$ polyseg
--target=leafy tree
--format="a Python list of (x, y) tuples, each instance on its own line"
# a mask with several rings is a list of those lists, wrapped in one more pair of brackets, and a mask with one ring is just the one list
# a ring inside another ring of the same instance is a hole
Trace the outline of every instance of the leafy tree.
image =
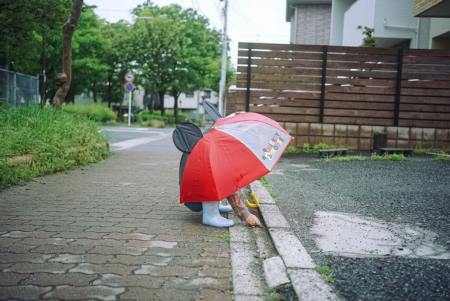
[[(63, 0), (43, 0), (39, 1), (25, 0), (18, 0), (14, 1), (4, 0), (0, 0), (0, 35), (2, 38), (2, 43), (0, 43), (0, 65), (19, 72), (29, 74), (41, 74), (40, 90), (42, 100), (45, 100), (47, 95), (54, 93), (54, 79), (56, 75), (56, 70), (61, 68), (61, 60), (59, 56), (62, 45), (62, 35), (61, 28), (70, 9), (71, 1)], [(44, 82), (44, 74), (47, 80)]]
[(104, 21), (98, 18), (95, 14), (92, 7), (84, 7), (75, 33), (73, 39), (73, 61), (72, 65), (73, 69), (73, 80), (68, 97), (73, 101), (74, 95), (82, 93), (85, 89), (91, 91), (93, 95), (94, 102), (97, 102), (97, 97), (103, 89), (103, 86), (107, 79), (107, 73), (109, 68), (107, 64), (107, 38), (103, 33)]
[(175, 119), (178, 115), (178, 98), (181, 93), (189, 93), (201, 88), (214, 88), (213, 77), (208, 75), (220, 72), (220, 35), (217, 31), (210, 29), (207, 19), (197, 14), (197, 12), (191, 9), (183, 10), (179, 5), (172, 5), (161, 7), (155, 6), (150, 1), (135, 9), (135, 13), (139, 16), (137, 21), (134, 25), (134, 31), (136, 47), (136, 60), (145, 80), (145, 88), (159, 95), (161, 114), (164, 114), (163, 98), (166, 93), (170, 93), (175, 98), (174, 107)]
[(357, 28), (358, 30), (362, 30), (363, 36), (363, 42), (361, 46), (366, 47), (376, 47), (376, 41), (374, 37), (373, 38), (374, 29), (366, 26), (362, 27), (360, 24)]
[(122, 20), (114, 23), (107, 23), (103, 26), (102, 33), (105, 38), (105, 52), (106, 64), (108, 68), (106, 74), (106, 81), (101, 93), (104, 100), (108, 102), (110, 108), (112, 103), (121, 103), (124, 95), (123, 82), (123, 78), (130, 66), (133, 59), (133, 50), (130, 35), (130, 24)]

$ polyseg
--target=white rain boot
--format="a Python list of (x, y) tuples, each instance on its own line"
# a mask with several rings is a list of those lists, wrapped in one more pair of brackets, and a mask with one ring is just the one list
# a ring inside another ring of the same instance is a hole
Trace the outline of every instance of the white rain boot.
[(219, 212), (222, 213), (229, 213), (233, 211), (232, 207), (229, 204), (225, 205), (221, 202), (219, 202)]
[(230, 227), (234, 225), (234, 222), (221, 216), (219, 212), (219, 203), (221, 202), (202, 202), (203, 211), (202, 214), (202, 220), (203, 224), (209, 225), (215, 227)]

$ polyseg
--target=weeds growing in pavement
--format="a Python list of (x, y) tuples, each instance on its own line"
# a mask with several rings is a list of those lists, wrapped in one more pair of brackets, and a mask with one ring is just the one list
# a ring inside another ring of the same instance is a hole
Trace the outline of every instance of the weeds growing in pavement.
[(223, 239), (223, 240), (228, 242), (229, 240), (230, 242), (230, 236), (228, 232), (226, 233), (219, 233), (221, 234), (217, 233), (211, 234), (208, 236), (215, 238)]
[(360, 161), (366, 160), (366, 157), (362, 156), (352, 155), (348, 155), (350, 156), (338, 156), (326, 157), (325, 160), (327, 162), (336, 161), (341, 162)]
[(277, 198), (276, 197), (276, 193), (273, 190), (270, 184), (266, 178), (267, 177), (264, 177), (260, 178), (260, 181), (263, 186), (264, 187), (265, 187), (273, 199)]
[(315, 269), (315, 271), (319, 273), (324, 281), (331, 284), (335, 282), (335, 279), (331, 269), (329, 266), (316, 266)]
[(406, 157), (404, 155), (404, 154), (397, 153), (391, 154), (385, 154), (381, 155), (375, 153), (371, 155), (371, 160), (376, 161), (385, 160), (398, 161), (402, 161), (406, 160)]
[(450, 161), (450, 156), (446, 153), (438, 153), (433, 159), (433, 160), (440, 161)]
[(291, 283), (289, 282), (290, 283), (283, 284), (271, 289), (267, 287), (264, 287), (264, 292), (266, 296), (265, 300), (268, 301), (298, 301), (298, 299), (294, 289)]
[[(109, 155), (109, 151), (107, 147), (107, 137), (98, 132), (96, 123), (83, 117), (52, 108), (26, 107), (13, 108), (4, 106), (0, 106), (0, 152), (0, 187), (4, 187), (10, 184), (17, 184), (35, 177), (68, 169), (74, 166), (83, 165), (101, 160)], [(17, 158), (30, 158), (25, 160), (17, 160)]]
[(435, 153), (445, 153), (446, 151), (445, 149), (437, 148), (432, 148), (416, 147), (413, 151), (414, 154), (418, 154)]

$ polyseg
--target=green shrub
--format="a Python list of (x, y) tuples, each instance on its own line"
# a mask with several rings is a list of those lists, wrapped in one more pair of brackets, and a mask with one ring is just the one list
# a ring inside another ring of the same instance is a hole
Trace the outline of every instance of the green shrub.
[(304, 145), (303, 143), (303, 152), (308, 153), (312, 151), (312, 149), (310, 147), (309, 143), (305, 143)]
[(284, 153), (285, 154), (293, 154), (300, 153), (300, 149), (296, 147), (293, 145), (289, 145), (286, 149)]
[(315, 145), (314, 144), (313, 150), (314, 152), (318, 152), (323, 149), (331, 149), (336, 147), (333, 145), (329, 145), (324, 143), (320, 143)]
[[(175, 125), (175, 119), (174, 114), (172, 110), (167, 110), (164, 116), (161, 116), (160, 111), (155, 111), (152, 113), (147, 110), (143, 110), (137, 114), (137, 121), (141, 124), (147, 126), (155, 127), (163, 127), (167, 125)], [(189, 119), (186, 113), (179, 111), (178, 114), (178, 122), (187, 122), (187, 121), (195, 123), (195, 121)], [(153, 122), (154, 120), (161, 121), (164, 123), (162, 126), (160, 122)], [(155, 123), (158, 126), (154, 126)]]
[(116, 113), (104, 105), (98, 104), (77, 105), (71, 104), (67, 104), (63, 106), (63, 111), (79, 115), (84, 116), (94, 121), (105, 123), (109, 121), (115, 120), (117, 117)]
[[(107, 146), (107, 137), (99, 133), (97, 125), (86, 118), (81, 118), (67, 112), (50, 108), (26, 107), (13, 108), (0, 106), (0, 138), (2, 142), (0, 146), (0, 187), (29, 180), (35, 177), (67, 169), (77, 165), (83, 165), (101, 160), (109, 154)], [(32, 158), (31, 164), (11, 164), (11, 159), (26, 155)]]
[[(174, 113), (172, 110), (167, 110), (165, 113), (165, 115), (168, 119), (168, 123), (171, 124), (175, 124), (175, 120)], [(190, 121), (186, 113), (184, 113), (180, 111), (178, 111), (178, 122), (185, 122)]]

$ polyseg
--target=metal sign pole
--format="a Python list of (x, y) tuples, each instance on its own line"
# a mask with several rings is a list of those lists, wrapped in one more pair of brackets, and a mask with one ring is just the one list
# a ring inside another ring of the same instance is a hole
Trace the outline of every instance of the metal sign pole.
[(131, 105), (132, 95), (132, 91), (129, 91), (128, 109), (128, 127), (132, 126), (131, 125)]

